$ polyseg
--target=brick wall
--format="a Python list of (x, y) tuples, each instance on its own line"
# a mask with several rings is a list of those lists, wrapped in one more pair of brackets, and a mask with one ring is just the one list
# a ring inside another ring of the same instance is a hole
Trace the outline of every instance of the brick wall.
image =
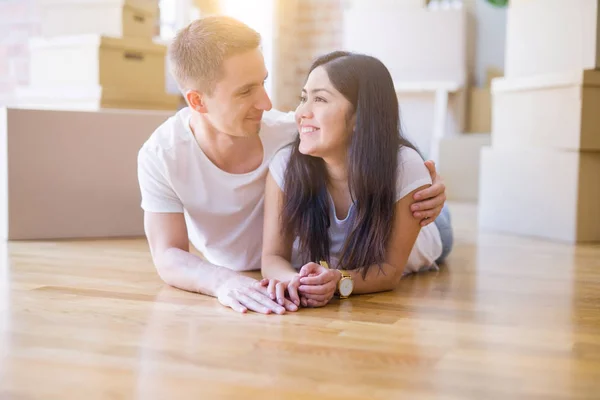
[(343, 24), (342, 15), (344, 0), (286, 0), (277, 2), (275, 38), (274, 84), (275, 90), (273, 97), (275, 107), (284, 111), (296, 109), (298, 102), (298, 98), (312, 60), (317, 56), (330, 51), (340, 49), (342, 44), (342, 34)]
[(39, 19), (35, 5), (35, 0), (2, 0), (0, 4), (0, 106), (9, 104), (14, 95), (15, 87), (28, 85), (29, 66), (28, 61), (28, 38), (39, 34)]

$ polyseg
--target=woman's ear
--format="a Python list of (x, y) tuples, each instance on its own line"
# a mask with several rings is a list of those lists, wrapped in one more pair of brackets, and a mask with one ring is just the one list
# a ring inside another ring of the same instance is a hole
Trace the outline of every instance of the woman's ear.
[(352, 127), (352, 131), (353, 133), (356, 129), (356, 113), (353, 113), (351, 118), (350, 121), (350, 126)]
[(201, 113), (206, 113), (207, 111), (206, 105), (204, 101), (202, 94), (195, 90), (188, 90), (185, 94), (186, 99), (190, 107), (194, 110)]

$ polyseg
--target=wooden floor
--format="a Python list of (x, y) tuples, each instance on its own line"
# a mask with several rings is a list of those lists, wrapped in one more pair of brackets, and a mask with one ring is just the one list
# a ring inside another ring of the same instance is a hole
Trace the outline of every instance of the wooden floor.
[(457, 247), (443, 271), (405, 278), (396, 292), (337, 301), (322, 309), (307, 309), (288, 315), (237, 314), (219, 305), (214, 299), (180, 291), (163, 285), (153, 270), (145, 240), (45, 242), (12, 242), (0, 250), (0, 399), (343, 399), (600, 399), (600, 246), (571, 246), (523, 238), (477, 233), (474, 206), (453, 205)]

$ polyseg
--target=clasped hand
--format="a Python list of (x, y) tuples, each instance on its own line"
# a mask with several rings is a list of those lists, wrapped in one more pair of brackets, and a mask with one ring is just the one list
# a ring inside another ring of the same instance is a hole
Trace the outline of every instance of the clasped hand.
[(296, 306), (311, 307), (321, 307), (326, 305), (333, 298), (338, 283), (341, 278), (340, 272), (334, 269), (329, 269), (313, 262), (304, 265), (300, 270), (291, 280), (285, 281), (280, 281), (276, 279), (263, 279), (260, 284), (267, 288), (267, 292), (271, 298), (281, 305), (285, 304), (286, 299), (291, 300)]

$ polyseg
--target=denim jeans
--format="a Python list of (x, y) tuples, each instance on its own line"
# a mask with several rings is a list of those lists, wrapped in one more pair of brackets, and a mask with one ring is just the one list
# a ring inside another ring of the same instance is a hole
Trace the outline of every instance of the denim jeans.
[(441, 237), (442, 245), (442, 254), (436, 261), (437, 264), (443, 263), (451, 251), (452, 249), (454, 240), (453, 235), (453, 231), (451, 223), (451, 218), (449, 210), (447, 205), (445, 205), (442, 210), (440, 214), (434, 222), (438, 228)]

